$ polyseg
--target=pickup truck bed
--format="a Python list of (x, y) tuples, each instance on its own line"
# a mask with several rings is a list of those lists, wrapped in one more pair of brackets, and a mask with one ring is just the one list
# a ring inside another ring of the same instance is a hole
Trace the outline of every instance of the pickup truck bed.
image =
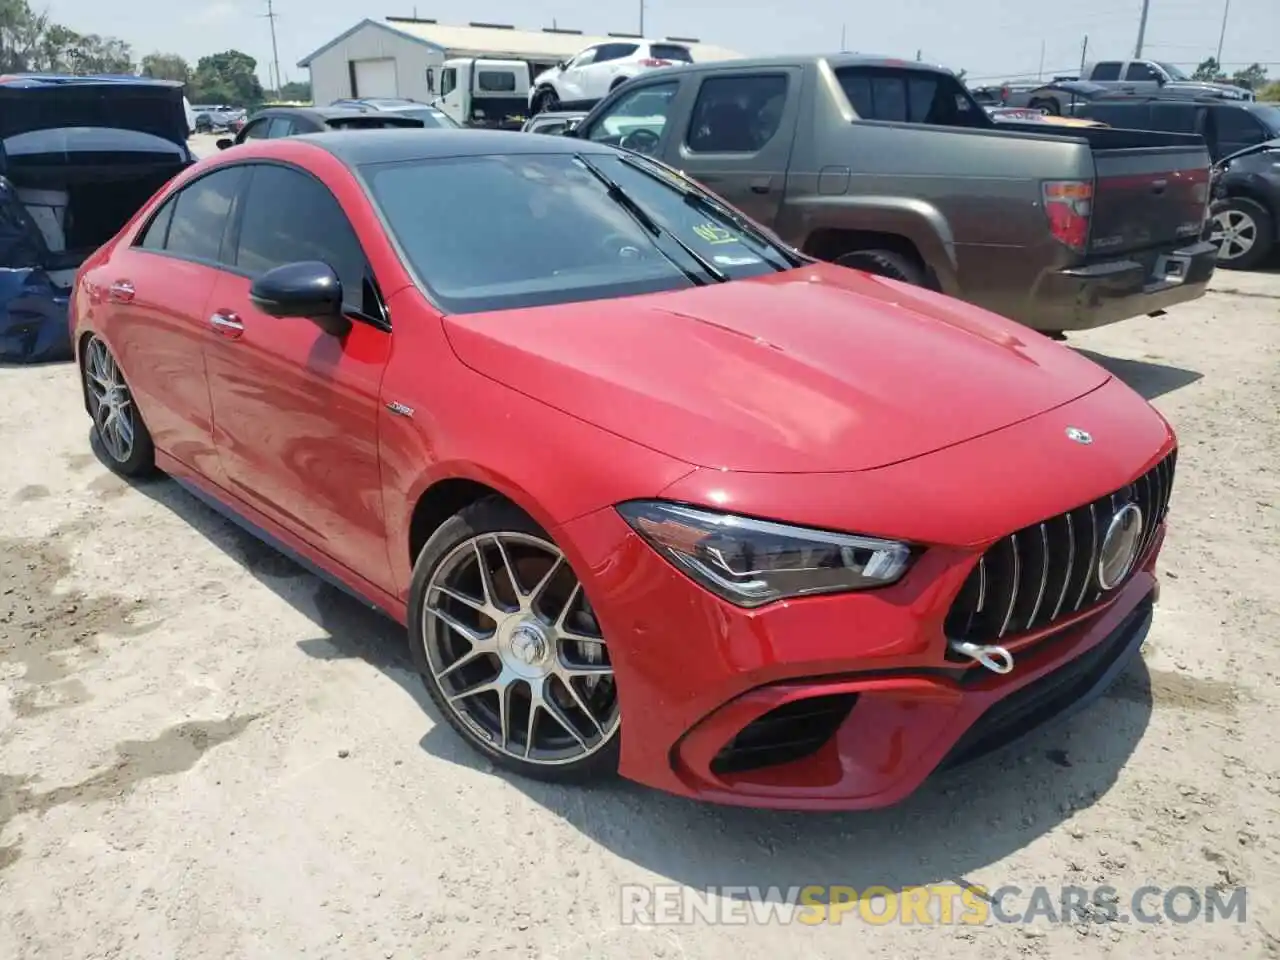
[(1047, 131), (1043, 125), (995, 124), (949, 71), (916, 63), (841, 56), (695, 64), (654, 72), (627, 83), (596, 106), (577, 128), (576, 135), (646, 152), (701, 182), (791, 244), (820, 258), (927, 285), (1049, 333), (1086, 328), (1158, 311), (1202, 295), (1214, 268), (1216, 249), (1206, 238), (1210, 163), (1200, 137), (1103, 128)]

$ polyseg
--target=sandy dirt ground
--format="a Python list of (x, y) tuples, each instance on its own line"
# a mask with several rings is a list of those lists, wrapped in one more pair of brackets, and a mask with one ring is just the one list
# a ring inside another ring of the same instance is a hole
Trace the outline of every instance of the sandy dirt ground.
[[(1149, 397), (1179, 429), (1182, 449), (1163, 566), (1164, 591), (1143, 660), (1091, 709), (977, 765), (933, 781), (898, 808), (867, 814), (805, 816), (700, 806), (621, 783), (590, 790), (549, 787), (494, 773), (449, 732), (409, 670), (402, 631), (245, 536), (167, 480), (130, 485), (108, 473), (91, 452), (74, 372), (68, 365), (0, 369), (0, 958), (202, 959), (295, 957), (770, 958), (781, 957), (1264, 957), (1280, 953), (1280, 753), (1276, 749), (1280, 625), (1280, 273), (1220, 273), (1212, 296), (1169, 313), (1074, 337), (1072, 343)], [(1245, 921), (1141, 924), (1086, 922), (934, 928), (917, 924), (733, 925), (629, 926), (621, 921), (622, 884), (887, 886), (896, 890), (927, 883), (1115, 886), (1122, 900), (1141, 887), (1249, 888)]]

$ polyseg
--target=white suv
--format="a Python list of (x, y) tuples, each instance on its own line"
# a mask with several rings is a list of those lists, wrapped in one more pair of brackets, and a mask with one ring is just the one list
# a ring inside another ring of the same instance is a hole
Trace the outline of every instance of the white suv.
[(586, 48), (567, 61), (536, 76), (529, 94), (530, 113), (557, 110), (562, 103), (593, 101), (603, 98), (615, 87), (626, 80), (652, 69), (693, 62), (689, 48), (681, 43), (637, 39), (611, 41)]

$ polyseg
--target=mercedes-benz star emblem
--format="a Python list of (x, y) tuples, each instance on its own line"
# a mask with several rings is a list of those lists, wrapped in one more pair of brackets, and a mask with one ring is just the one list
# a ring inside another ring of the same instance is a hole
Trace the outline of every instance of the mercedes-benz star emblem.
[(1071, 440), (1078, 443), (1086, 445), (1091, 444), (1093, 440), (1092, 435), (1086, 431), (1078, 428), (1068, 426), (1065, 432), (1067, 437)]
[(1131, 502), (1121, 507), (1112, 518), (1102, 541), (1097, 571), (1098, 582), (1103, 591), (1109, 591), (1121, 584), (1130, 573), (1136, 560), (1143, 529), (1143, 517), (1141, 509)]

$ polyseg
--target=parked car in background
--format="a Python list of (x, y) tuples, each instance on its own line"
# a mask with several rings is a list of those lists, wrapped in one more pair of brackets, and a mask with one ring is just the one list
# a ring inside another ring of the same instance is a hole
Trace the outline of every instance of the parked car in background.
[[(456, 58), (445, 61), (440, 70), (439, 94), (429, 105), (438, 108), (462, 126), (514, 130), (519, 130), (529, 113), (527, 100), (530, 87), (530, 67), (524, 60)], [(434, 68), (429, 68), (429, 77), (434, 77)]]
[(996, 124), (948, 70), (914, 62), (843, 55), (820, 58), (778, 58), (674, 67), (632, 80), (593, 109), (571, 135), (651, 155), (699, 182), (809, 255), (957, 296), (1055, 336), (1157, 311), (1204, 295), (1217, 251), (1206, 235), (1210, 163), (1202, 139), (1192, 136), (1095, 128), (1051, 129), (1045, 124)]
[(420, 120), (426, 128), (457, 128), (462, 126), (440, 108), (409, 99), (393, 98), (347, 98), (333, 101), (329, 106), (362, 110), (368, 112), (390, 112)]
[(1219, 243), (1218, 265), (1234, 269), (1253, 269), (1265, 264), (1275, 255), (1280, 244), (1280, 137), (1245, 149), (1222, 159), (1217, 166), (1212, 214), (1214, 242)]
[(1212, 97), (1202, 98), (1131, 97), (1122, 95), (1099, 98), (1077, 105), (1074, 116), (1101, 121), (1113, 127), (1200, 135), (1207, 145), (1211, 159), (1216, 161), (1245, 149), (1280, 137), (1280, 104), (1254, 101), (1227, 101)]
[(989, 116), (998, 124), (1011, 123), (1038, 123), (1060, 127), (1101, 127), (1107, 124), (1094, 120), (1071, 116), (1062, 116), (1037, 109), (989, 106), (984, 108)]
[[(113, 471), (131, 477), (162, 469), (206, 502), (405, 626), (410, 656), (440, 717), (478, 754), (517, 774), (565, 783), (623, 776), (686, 797), (738, 805), (808, 809), (878, 808), (902, 800), (936, 770), (970, 761), (1100, 696), (1137, 656), (1151, 624), (1177, 451), (1172, 428), (1142, 397), (1090, 360), (972, 305), (799, 255), (659, 164), (601, 144), (448, 129), (428, 136), (398, 130), (257, 142), (209, 159), (172, 183), (84, 267), (71, 315), (95, 443)], [(127, 277), (137, 299), (110, 296)]]
[[(167, 181), (195, 161), (187, 143), (189, 131), (181, 84), (134, 77), (101, 77), (42, 74), (0, 76), (0, 361), (37, 362), (71, 358), (67, 321), (68, 298), (77, 271), (84, 260), (121, 230), (149, 198)], [(122, 300), (133, 295), (124, 281), (111, 294)]]
[(1072, 114), (1077, 105), (1099, 97), (1120, 95), (1114, 88), (1086, 81), (1074, 80), (1056, 80), (1036, 86), (1010, 97), (1006, 106), (1036, 110), (1046, 114), (1063, 116)]
[(598, 100), (627, 80), (650, 70), (682, 63), (693, 63), (693, 57), (687, 45), (666, 40), (618, 40), (591, 46), (534, 78), (528, 104), (531, 113), (559, 110), (562, 104), (592, 102)]
[(537, 114), (526, 121), (522, 128), (522, 132), (526, 132), (559, 135), (575, 128), (586, 115), (586, 111), (555, 111)]
[(1168, 95), (1209, 96), (1250, 101), (1256, 97), (1251, 89), (1224, 83), (1194, 80), (1174, 64), (1149, 60), (1105, 60), (1089, 65), (1081, 72), (1080, 80), (1102, 85), (1121, 92), (1139, 94), (1162, 93)]
[(193, 105), (192, 109), (196, 116), (196, 127), (201, 132), (215, 132), (231, 129), (236, 121), (246, 116), (246, 110), (223, 104), (217, 105)]
[(223, 150), (255, 139), (274, 139), (291, 136), (341, 130), (407, 128), (421, 128), (425, 126), (421, 120), (395, 112), (371, 112), (366, 110), (336, 107), (320, 108), (277, 107), (260, 111), (251, 117), (237, 136), (218, 140), (217, 147)]

